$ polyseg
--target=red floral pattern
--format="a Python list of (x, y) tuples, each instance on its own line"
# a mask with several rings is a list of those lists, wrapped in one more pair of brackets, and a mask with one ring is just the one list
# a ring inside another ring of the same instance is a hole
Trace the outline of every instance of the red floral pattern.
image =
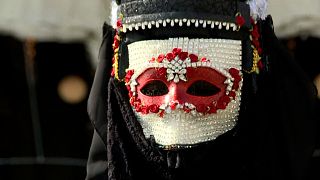
[(259, 27), (253, 18), (251, 18), (251, 23), (253, 27), (250, 32), (251, 36), (251, 42), (253, 46), (254, 52), (255, 50), (257, 51), (259, 56), (258, 59), (254, 59), (253, 62), (253, 67), (251, 71), (249, 72), (254, 72), (258, 74), (260, 70), (262, 70), (264, 68), (263, 64), (261, 60), (261, 56), (263, 52), (262, 47), (261, 49), (260, 38)]
[[(261, 56), (263, 52), (260, 42), (260, 34), (259, 27), (254, 19), (251, 16), (250, 22), (252, 25), (252, 29), (250, 30), (251, 42), (252, 45), (254, 50), (254, 54), (253, 65), (252, 69), (249, 71), (246, 72), (250, 73), (254, 73), (259, 74), (260, 70), (262, 70), (264, 67), (262, 62), (261, 61)], [(246, 23), (244, 17), (239, 13), (237, 13), (235, 19), (236, 23), (240, 28)], [(258, 55), (255, 55), (256, 53)]]
[(125, 82), (128, 83), (129, 82), (131, 78), (134, 73), (134, 70), (128, 70), (125, 77)]
[(165, 55), (161, 54), (160, 54), (157, 59), (157, 62), (161, 63), (165, 58)]
[(112, 67), (113, 67), (111, 72), (111, 76), (116, 78), (119, 79), (118, 74), (118, 69), (119, 51), (120, 40), (121, 40), (120, 32), (123, 27), (122, 20), (122, 18), (119, 18), (117, 21), (117, 26), (116, 33), (114, 37), (113, 45), (112, 46), (114, 54), (112, 60)]
[(183, 62), (186, 58), (187, 60), (188, 54), (188, 52), (181, 52), (179, 55), (179, 59), (183, 60)]
[(193, 62), (198, 62), (198, 56), (194, 54), (190, 54), (189, 57), (192, 63)]
[(172, 51), (174, 56), (175, 56), (179, 55), (182, 51), (182, 49), (178, 48), (174, 48), (173, 51)]
[(236, 16), (236, 20), (237, 26), (238, 24), (241, 28), (245, 23), (245, 21), (244, 17), (239, 14), (239, 15)]
[(166, 58), (169, 62), (173, 60), (175, 56), (173, 53), (168, 53), (166, 56)]
[[(117, 63), (118, 59), (118, 53), (114, 53), (114, 57), (113, 55), (112, 61), (113, 67), (111, 72), (111, 76), (113, 77), (115, 76), (118, 62)], [(114, 52), (118, 52), (119, 48), (119, 36), (117, 31), (114, 37), (114, 41), (112, 46), (113, 48), (113, 50)]]
[(152, 104), (154, 105), (150, 105), (149, 108), (150, 112), (154, 113), (158, 113), (159, 111), (160, 110), (158, 105)]

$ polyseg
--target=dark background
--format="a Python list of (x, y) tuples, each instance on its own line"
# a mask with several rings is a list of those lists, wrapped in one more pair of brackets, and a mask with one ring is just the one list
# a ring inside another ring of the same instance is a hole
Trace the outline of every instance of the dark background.
[[(93, 78), (94, 71), (87, 54), (85, 46), (81, 42), (67, 43), (43, 42), (35, 42), (34, 50), (36, 54), (32, 61), (27, 61), (25, 54), (25, 42), (16, 39), (8, 36), (0, 36), (0, 83), (0, 180), (16, 180), (20, 179), (29, 180), (77, 180), (84, 179), (86, 172), (85, 167), (92, 136), (92, 128), (86, 112), (86, 103), (88, 95), (80, 102), (71, 104), (64, 101), (59, 97), (57, 89), (60, 80), (70, 75), (75, 75), (83, 79), (90, 89)], [(33, 77), (29, 83), (27, 77)]]
[[(295, 37), (281, 40), (295, 58), (298, 63), (306, 73), (310, 79), (310, 80), (314, 81), (316, 77), (320, 75), (320, 59), (318, 55), (317, 55), (320, 51), (320, 38), (309, 37), (305, 36), (306, 37)], [(320, 179), (320, 122), (320, 101), (318, 98), (316, 110), (317, 130), (317, 146), (312, 159), (310, 170), (310, 176), (312, 180), (316, 180)]]

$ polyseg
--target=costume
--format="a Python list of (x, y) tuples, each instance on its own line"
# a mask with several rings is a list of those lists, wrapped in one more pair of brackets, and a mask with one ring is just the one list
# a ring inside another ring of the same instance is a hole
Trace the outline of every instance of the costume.
[(271, 17), (265, 14), (266, 1), (201, 0), (175, 0), (131, 1), (119, 1), (120, 13), (116, 30), (106, 24), (104, 28), (104, 37), (100, 52), (100, 64), (97, 70), (88, 105), (89, 114), (95, 128), (95, 132), (88, 164), (88, 179), (211, 179), (218, 178), (229, 179), (233, 178), (248, 179), (276, 179), (280, 178), (303, 179), (308, 159), (312, 155), (314, 134), (311, 115), (316, 93), (313, 86), (282, 48), (274, 34)]

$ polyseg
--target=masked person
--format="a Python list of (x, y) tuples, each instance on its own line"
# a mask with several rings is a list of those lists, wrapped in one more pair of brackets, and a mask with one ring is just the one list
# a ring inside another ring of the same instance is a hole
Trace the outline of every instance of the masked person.
[(233, 178), (248, 179), (302, 179), (306, 177), (306, 170), (313, 151), (314, 143), (314, 133), (312, 117), (313, 104), (316, 97), (316, 91), (304, 74), (282, 47), (274, 34), (271, 16), (266, 17), (266, 2), (261, 0), (244, 1), (230, 0), (123, 0), (117, 2), (119, 6), (119, 19), (115, 29), (105, 23), (103, 40), (100, 51), (100, 63), (97, 69), (88, 104), (89, 115), (95, 128), (87, 168), (87, 179), (107, 179), (111, 180), (130, 179), (160, 180)]

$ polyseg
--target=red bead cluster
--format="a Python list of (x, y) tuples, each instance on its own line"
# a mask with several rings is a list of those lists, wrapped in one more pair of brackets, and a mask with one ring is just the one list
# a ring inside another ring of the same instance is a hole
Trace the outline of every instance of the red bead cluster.
[(236, 23), (240, 28), (245, 24), (245, 20), (243, 16), (242, 17), (240, 13), (239, 12), (236, 16)]
[[(254, 47), (258, 52), (259, 56), (261, 56), (263, 52), (262, 48), (261, 47), (260, 40), (259, 42), (260, 38), (259, 28), (257, 24), (256, 22), (255, 24), (255, 20), (251, 18), (251, 23), (253, 26), (252, 30), (250, 31), (252, 39), (252, 44)], [(257, 61), (257, 65), (260, 71), (261, 70), (263, 69), (263, 65), (261, 60), (259, 59), (258, 63)]]
[(114, 55), (112, 59), (113, 68), (112, 69), (111, 76), (114, 77), (116, 73), (118, 67), (117, 63), (118, 65), (118, 57), (119, 45), (120, 41), (119, 40), (119, 36), (117, 32), (116, 33), (114, 37), (114, 41), (112, 46), (113, 48)]
[(166, 54), (160, 54), (157, 58), (153, 58), (148, 62), (155, 62), (162, 63), (165, 59), (169, 61), (170, 62), (176, 57), (178, 56), (180, 60), (184, 61), (185, 60), (188, 58), (192, 61), (190, 62), (198, 62), (198, 56), (194, 54), (190, 54), (187, 52), (183, 52), (181, 48), (174, 48), (173, 50), (165, 55)]
[[(253, 28), (250, 31), (251, 38), (251, 42), (253, 47), (254, 52), (253, 65), (252, 69), (249, 71), (246, 72), (250, 73), (256, 73), (258, 74), (263, 68), (263, 64), (261, 60), (262, 50), (260, 42), (260, 33), (259, 28), (257, 24), (253, 18), (252, 19), (252, 16), (250, 20)], [(236, 23), (239, 27), (240, 28), (245, 24), (245, 20), (243, 16), (242, 17), (240, 13), (237, 13), (236, 16)]]
[(130, 100), (130, 104), (135, 108), (136, 112), (139, 112), (143, 114), (155, 113), (159, 113), (160, 111), (164, 111), (159, 109), (161, 108), (158, 105), (154, 104), (148, 105), (144, 105), (142, 104), (140, 99), (138, 97), (134, 96), (133, 97), (131, 93), (129, 93), (129, 97), (131, 94)]
[(111, 74), (112, 77), (117, 77), (115, 78), (119, 79), (118, 74), (118, 64), (119, 56), (119, 52), (120, 38), (121, 40), (119, 33), (120, 35), (120, 32), (123, 26), (122, 24), (122, 20), (120, 18), (117, 22), (117, 26), (116, 33), (114, 37), (113, 46), (112, 44), (114, 54), (112, 60), (112, 66), (113, 66)]

